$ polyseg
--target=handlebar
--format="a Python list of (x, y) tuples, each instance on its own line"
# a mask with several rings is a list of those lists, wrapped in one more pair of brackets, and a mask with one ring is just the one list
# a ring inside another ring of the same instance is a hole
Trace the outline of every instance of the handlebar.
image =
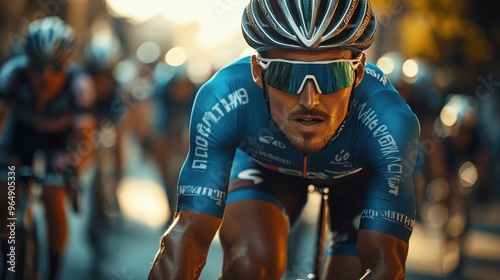
[[(25, 182), (32, 180), (34, 181), (36, 187), (40, 187), (44, 185), (63, 187), (67, 188), (69, 198), (70, 198), (73, 210), (77, 213), (80, 212), (79, 199), (80, 186), (79, 186), (77, 170), (72, 165), (66, 165), (62, 173), (53, 173), (47, 172), (47, 159), (45, 153), (41, 150), (39, 150), (34, 153), (31, 165), (24, 165), (18, 166), (16, 175), (21, 180)], [(10, 164), (1, 163), (0, 166), (9, 166)], [(1, 180), (5, 178), (0, 178)]]

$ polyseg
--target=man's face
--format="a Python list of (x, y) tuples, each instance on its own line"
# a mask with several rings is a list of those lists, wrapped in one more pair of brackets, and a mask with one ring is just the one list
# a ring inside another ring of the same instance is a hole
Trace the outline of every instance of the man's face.
[(31, 58), (29, 66), (29, 79), (30, 85), (32, 89), (36, 94), (41, 95), (49, 96), (53, 95), (62, 89), (66, 81), (67, 75), (66, 69), (67, 65), (67, 59), (63, 59), (56, 61), (44, 62), (46, 61), (41, 61), (35, 58)]
[[(305, 154), (311, 154), (324, 148), (338, 130), (347, 113), (352, 89), (361, 78), (363, 74), (364, 56), (363, 57), (363, 63), (358, 67), (356, 79), (353, 86), (349, 86), (329, 94), (320, 94), (313, 80), (311, 79), (306, 80), (305, 84), (301, 91), (297, 94), (293, 95), (277, 89), (270, 86), (266, 83), (269, 98), (271, 115), (273, 119), (295, 149)], [(281, 58), (289, 60), (308, 61), (333, 60), (333, 59), (352, 58), (352, 53), (349, 51), (312, 51), (308, 52), (300, 51), (273, 51), (266, 52), (265, 58)], [(262, 68), (253, 60), (253, 73), (255, 81), (262, 87), (260, 75)]]
[(103, 100), (109, 97), (113, 91), (117, 83), (111, 73), (98, 73), (93, 76), (93, 79), (98, 99)]

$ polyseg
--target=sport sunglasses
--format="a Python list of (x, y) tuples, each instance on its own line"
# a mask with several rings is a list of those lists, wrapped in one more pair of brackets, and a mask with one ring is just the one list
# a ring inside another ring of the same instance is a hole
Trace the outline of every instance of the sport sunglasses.
[(60, 72), (64, 70), (65, 63), (62, 61), (46, 61), (42, 60), (32, 59), (30, 62), (30, 67), (36, 71), (39, 72), (43, 72), (48, 70), (54, 72)]
[(361, 61), (362, 53), (355, 58), (351, 59), (342, 59), (315, 61), (302, 61), (290, 60), (279, 58), (265, 58), (257, 54), (256, 58), (258, 63), (262, 69), (265, 81), (269, 86), (289, 94), (295, 95), (300, 93), (309, 79), (313, 81), (319, 93), (327, 95), (348, 87), (354, 84), (356, 70)]

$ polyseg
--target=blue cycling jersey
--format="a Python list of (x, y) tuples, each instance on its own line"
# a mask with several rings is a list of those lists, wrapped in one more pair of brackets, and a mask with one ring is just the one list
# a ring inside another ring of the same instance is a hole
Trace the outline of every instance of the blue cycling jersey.
[(278, 129), (269, 114), (261, 89), (252, 79), (249, 57), (245, 57), (220, 70), (198, 92), (192, 112), (190, 127), (190, 149), (179, 178), (179, 191), (178, 208), (201, 212), (221, 218), (224, 210), (231, 170), (239, 161), (233, 161), (236, 151), (243, 153), (261, 167), (297, 177), (328, 182), (366, 169), (370, 176), (366, 199), (361, 215), (360, 229), (368, 229), (386, 232), (407, 240), (411, 233), (415, 215), (415, 199), (413, 185), (413, 172), (418, 149), (419, 125), (418, 120), (404, 100), (375, 65), (367, 63), (362, 81), (353, 91), (349, 111), (339, 131), (325, 149), (307, 156), (293, 149), (286, 138)]
[(190, 111), (193, 104), (193, 96), (196, 91), (196, 87), (193, 84), (193, 93), (185, 100), (177, 100), (171, 96), (173, 93), (169, 87), (174, 80), (170, 80), (160, 81), (154, 89), (151, 96), (152, 110), (151, 112), (152, 116), (152, 125), (155, 134), (160, 135), (168, 134), (171, 130), (173, 126), (187, 127), (190, 115)]

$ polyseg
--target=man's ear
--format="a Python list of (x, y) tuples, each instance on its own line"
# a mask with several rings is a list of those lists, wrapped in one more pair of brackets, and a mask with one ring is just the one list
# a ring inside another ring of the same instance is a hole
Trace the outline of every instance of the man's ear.
[(357, 68), (356, 72), (356, 76), (355, 87), (360, 83), (364, 75), (365, 71), (364, 71), (366, 60), (366, 56), (363, 52), (362, 55), (361, 60)]
[(251, 60), (251, 68), (252, 76), (254, 81), (258, 86), (262, 88), (263, 87), (262, 80), (262, 70), (260, 66), (257, 62), (256, 55), (252, 55)]

